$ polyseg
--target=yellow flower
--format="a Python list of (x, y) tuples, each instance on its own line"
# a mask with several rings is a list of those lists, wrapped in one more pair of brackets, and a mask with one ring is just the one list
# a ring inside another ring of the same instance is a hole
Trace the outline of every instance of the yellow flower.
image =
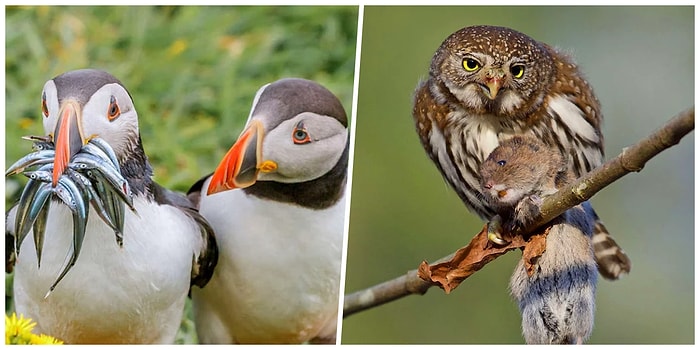
[(25, 319), (22, 314), (19, 317), (14, 313), (9, 317), (5, 314), (6, 330), (6, 344), (29, 344), (32, 336), (31, 332), (36, 323), (31, 321), (31, 319)]
[(45, 334), (37, 335), (30, 333), (36, 325), (32, 320), (21, 315), (18, 318), (15, 312), (9, 317), (5, 314), (5, 327), (6, 329), (5, 334), (6, 344), (20, 344), (24, 345), (29, 344), (63, 344), (63, 342)]
[(39, 335), (32, 335), (32, 337), (31, 344), (44, 345), (59, 345), (63, 344), (63, 342), (51, 336), (45, 335), (46, 334), (41, 334)]

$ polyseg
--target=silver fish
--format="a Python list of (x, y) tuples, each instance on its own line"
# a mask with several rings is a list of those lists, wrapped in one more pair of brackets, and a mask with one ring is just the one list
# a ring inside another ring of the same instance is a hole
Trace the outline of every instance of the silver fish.
[[(57, 186), (52, 188), (53, 193), (65, 204), (73, 211), (77, 211), (77, 203), (73, 195), (69, 189), (67, 189), (65, 185), (61, 186)], [(60, 184), (60, 178), (59, 181)]]
[(118, 162), (116, 162), (116, 159), (111, 159), (107, 153), (106, 153), (100, 148), (94, 144), (88, 143), (81, 148), (80, 152), (89, 154), (99, 158), (103, 160), (109, 161), (110, 167), (114, 169), (118, 172), (120, 172), (120, 168)]
[(64, 175), (59, 180), (58, 185), (64, 187), (69, 192), (70, 192), (75, 201), (76, 209), (73, 213), (73, 226), (74, 230), (72, 251), (71, 256), (67, 264), (49, 289), (47, 296), (54, 290), (56, 286), (65, 276), (75, 264), (81, 249), (85, 234), (89, 211), (85, 202), (81, 196), (77, 187), (69, 178)]
[[(109, 215), (114, 221), (119, 233), (118, 232), (117, 240), (121, 247), (123, 243), (123, 239), (124, 211), (125, 203), (118, 198), (120, 198), (110, 187), (105, 185), (102, 181), (97, 181), (95, 184), (96, 191), (103, 200), (107, 211)], [(87, 176), (90, 176), (89, 172)], [(93, 170), (88, 171), (92, 172)]]
[[(124, 207), (128, 205), (131, 210), (135, 212), (132, 193), (129, 184), (121, 173), (119, 163), (115, 153), (107, 142), (99, 138), (90, 139), (71, 160), (55, 187), (52, 185), (55, 148), (50, 136), (28, 136), (22, 138), (33, 141), (33, 152), (23, 157), (12, 165), (6, 172), (6, 176), (17, 174), (23, 172), (29, 179), (20, 197), (15, 226), (16, 235), (15, 254), (19, 256), (19, 249), (29, 230), (33, 229), (37, 261), (40, 267), (49, 210), (51, 205), (51, 197), (56, 196), (70, 209), (73, 219), (73, 242), (69, 259), (45, 296), (48, 296), (76, 263), (84, 240), (90, 206), (94, 208), (99, 217), (114, 231), (118, 246), (123, 247)], [(35, 168), (31, 171), (26, 169)]]
[(116, 155), (110, 145), (104, 140), (100, 138), (93, 138), (88, 141), (88, 143), (96, 146), (106, 154), (108, 158), (113, 163), (116, 170), (121, 171), (117, 156)]
[(35, 152), (31, 153), (21, 158), (16, 162), (6, 171), (5, 175), (7, 176), (14, 175), (18, 173), (23, 171), (25, 168), (30, 167), (35, 165), (51, 163), (54, 161), (55, 154), (55, 150), (42, 150)]
[(16, 238), (15, 243), (15, 247), (16, 255), (19, 255), (20, 246), (26, 235), (21, 233), (24, 231), (25, 223), (29, 210), (30, 206), (36, 195), (39, 188), (42, 184), (42, 182), (30, 179), (25, 186), (21, 194), (17, 207), (17, 212), (15, 222), (15, 234)]
[(52, 150), (56, 148), (52, 140), (51, 136), (40, 136), (30, 135), (28, 136), (23, 136), (22, 139), (33, 141), (32, 149), (36, 151), (45, 150)]
[(18, 204), (18, 208), (15, 225), (16, 242), (15, 247), (16, 255), (19, 256), (21, 245), (38, 215), (41, 208), (46, 203), (52, 192), (51, 184), (30, 179), (25, 187)]
[(32, 224), (38, 267), (40, 266), (45, 231), (48, 212), (50, 205), (50, 199), (52, 191), (48, 183), (44, 183), (39, 189), (35, 198), (30, 207), (27, 219), (27, 227), (30, 223)]
[(91, 155), (78, 153), (75, 158), (75, 162), (68, 165), (79, 171), (91, 170), (85, 172), (89, 178), (96, 182), (105, 181), (118, 194), (130, 208), (131, 210), (135, 210), (133, 203), (132, 194), (127, 181), (123, 178), (121, 174), (114, 169), (108, 166), (106, 162)]
[[(33, 180), (35, 180), (43, 182), (51, 182), (52, 180), (52, 171), (44, 170), (35, 170), (37, 171), (25, 172), (25, 176)], [(51, 165), (53, 164), (49, 164), (47, 165)]]
[[(50, 200), (47, 200), (45, 204), (42, 205), (36, 218), (33, 225), (33, 234), (37, 259), (37, 267), (40, 268), (42, 252), (46, 226), (47, 225), (49, 206), (50, 208)], [(50, 188), (49, 190), (46, 190), (47, 193), (51, 194)]]
[(69, 168), (66, 173), (75, 181), (77, 186), (81, 191), (89, 200), (98, 215), (115, 233), (116, 239), (119, 246), (123, 246), (123, 233), (120, 228), (115, 223), (115, 218), (111, 217), (118, 215), (108, 213), (103, 202), (104, 195), (99, 195), (93, 187), (91, 182), (88, 178), (76, 171)]
[(47, 150), (55, 150), (54, 144), (52, 142), (36, 141), (32, 144), (32, 149), (36, 151)]

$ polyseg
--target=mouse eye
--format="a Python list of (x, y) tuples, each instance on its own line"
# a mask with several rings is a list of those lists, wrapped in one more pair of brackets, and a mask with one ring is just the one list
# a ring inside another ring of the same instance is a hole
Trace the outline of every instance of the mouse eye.
[(506, 161), (505, 160), (501, 160), (496, 163), (500, 166), (504, 166), (506, 163)]

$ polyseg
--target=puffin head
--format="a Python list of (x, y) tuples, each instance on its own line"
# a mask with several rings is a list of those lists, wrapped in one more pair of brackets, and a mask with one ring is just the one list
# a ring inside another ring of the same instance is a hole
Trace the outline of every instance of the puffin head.
[(341, 103), (336, 96), (319, 84), (309, 80), (294, 78), (285, 78), (263, 86), (257, 91), (247, 123), (241, 135), (224, 157), (212, 176), (207, 192), (209, 195), (231, 189), (248, 187), (259, 181), (272, 181), (282, 183), (297, 183), (315, 180), (332, 170), (344, 154), (348, 141), (347, 117)]
[(99, 137), (106, 141), (120, 158), (140, 144), (137, 113), (130, 95), (121, 82), (109, 73), (93, 69), (83, 69), (66, 72), (46, 82), (42, 94), (42, 102), (43, 124), (45, 133), (51, 137), (55, 145), (55, 156), (53, 172), (54, 187), (73, 156), (92, 138)]

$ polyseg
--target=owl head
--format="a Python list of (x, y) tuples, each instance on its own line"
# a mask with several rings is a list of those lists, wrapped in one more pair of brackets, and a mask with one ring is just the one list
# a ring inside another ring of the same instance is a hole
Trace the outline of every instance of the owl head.
[(447, 37), (433, 56), (430, 73), (431, 77), (443, 83), (448, 90), (465, 108), (481, 114), (486, 113), (506, 117), (524, 117), (541, 105), (549, 87), (553, 83), (556, 73), (556, 67), (549, 47), (536, 41), (524, 34), (508, 28), (480, 25), (463, 28)]

